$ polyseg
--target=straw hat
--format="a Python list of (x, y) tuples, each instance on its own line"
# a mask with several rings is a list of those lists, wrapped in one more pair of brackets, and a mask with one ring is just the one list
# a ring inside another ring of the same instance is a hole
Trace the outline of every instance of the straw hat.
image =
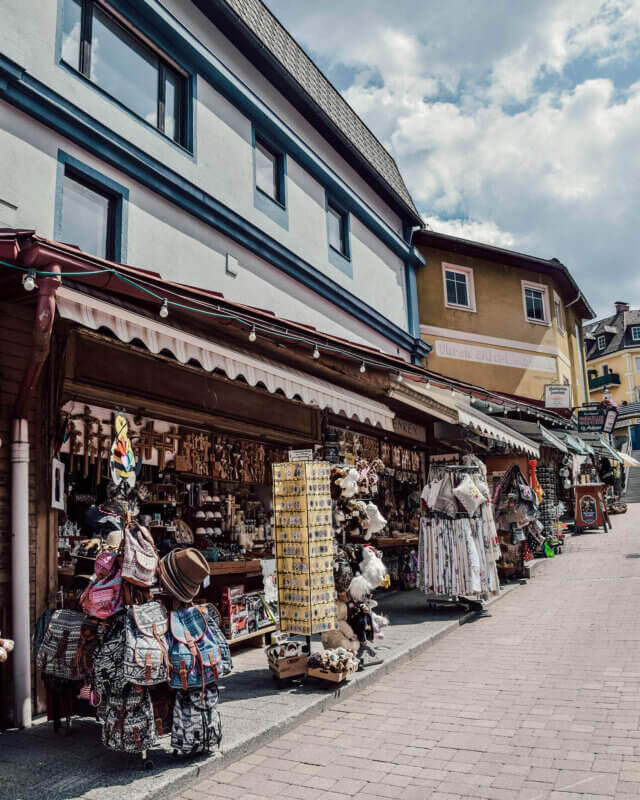
[(181, 550), (171, 550), (160, 562), (160, 582), (167, 591), (179, 600), (186, 603), (191, 601), (198, 593), (201, 583), (209, 574), (209, 566), (203, 555), (194, 548), (188, 548)]

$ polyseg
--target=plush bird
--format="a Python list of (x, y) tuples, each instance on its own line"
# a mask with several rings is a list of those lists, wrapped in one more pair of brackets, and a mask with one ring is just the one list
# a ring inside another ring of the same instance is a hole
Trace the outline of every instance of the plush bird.
[(366, 506), (366, 511), (369, 521), (367, 529), (369, 536), (380, 532), (387, 525), (387, 520), (383, 517), (378, 508), (374, 503), (370, 502)]
[(363, 547), (362, 554), (362, 559), (359, 566), (361, 574), (373, 589), (381, 585), (384, 581), (388, 573), (387, 569), (377, 552), (373, 547), (368, 545)]

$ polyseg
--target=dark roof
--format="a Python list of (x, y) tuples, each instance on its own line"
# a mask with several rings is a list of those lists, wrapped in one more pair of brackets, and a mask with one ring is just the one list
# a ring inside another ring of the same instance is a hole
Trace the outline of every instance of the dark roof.
[(640, 416), (640, 402), (632, 402), (625, 405), (618, 405), (618, 422), (619, 422), (629, 417), (635, 417)]
[(595, 319), (595, 313), (566, 266), (556, 258), (546, 259), (513, 251), (431, 230), (420, 230), (413, 236), (415, 244), (458, 253), (530, 270), (551, 276), (557, 282), (566, 303), (572, 304), (578, 297), (575, 307), (581, 319)]
[(314, 121), (316, 127), (338, 151), (344, 154), (345, 148), (368, 178), (381, 186), (376, 187), (386, 199), (418, 222), (422, 221), (394, 159), (337, 90), (261, 0), (193, 0), (198, 7), (227, 37), (240, 46), (242, 53), (259, 67), (265, 76), (278, 88), (284, 91), (299, 111)]
[[(632, 326), (640, 326), (640, 310), (620, 311), (610, 317), (602, 319), (585, 326), (585, 334), (589, 334), (589, 340), (585, 339), (586, 355), (587, 361), (609, 355), (628, 348), (640, 348), (640, 340), (633, 340), (631, 330)], [(605, 349), (598, 349), (597, 340), (600, 335), (605, 335)]]

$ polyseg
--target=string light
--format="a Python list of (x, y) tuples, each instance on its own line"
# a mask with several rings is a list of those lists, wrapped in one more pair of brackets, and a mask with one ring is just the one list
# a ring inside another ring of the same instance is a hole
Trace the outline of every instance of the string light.
[(31, 270), (23, 276), (22, 281), (23, 286), (26, 291), (29, 292), (33, 291), (37, 287), (36, 280), (36, 275), (35, 271)]
[(427, 390), (431, 388), (431, 383), (429, 379), (428, 377), (425, 386), (425, 387)]
[(159, 316), (164, 319), (164, 318), (168, 318), (169, 314), (168, 302), (166, 298), (162, 301), (162, 305), (159, 311)]
[(315, 344), (312, 355), (315, 360), (319, 359), (320, 357), (320, 352), (317, 346)]
[(255, 342), (257, 338), (255, 325), (252, 327), (248, 337), (249, 342), (253, 343)]
[(399, 370), (396, 375), (396, 380), (398, 383), (402, 383), (404, 379), (402, 374)]
[(366, 366), (364, 361), (363, 361), (359, 369), (360, 373), (364, 374), (366, 371)]

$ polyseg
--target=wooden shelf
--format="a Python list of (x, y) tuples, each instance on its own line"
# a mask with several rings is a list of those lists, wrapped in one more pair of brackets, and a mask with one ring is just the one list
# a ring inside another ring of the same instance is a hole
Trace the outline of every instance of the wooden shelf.
[(271, 625), (259, 629), (256, 631), (231, 639), (227, 639), (227, 643), (230, 645), (234, 645), (240, 643), (244, 641), (248, 641), (257, 637), (262, 636), (266, 634), (270, 634), (276, 631), (276, 625)]
[(254, 560), (234, 561), (208, 562), (210, 575), (233, 574), (243, 574), (252, 573), (261, 574), (261, 566), (259, 558)]

